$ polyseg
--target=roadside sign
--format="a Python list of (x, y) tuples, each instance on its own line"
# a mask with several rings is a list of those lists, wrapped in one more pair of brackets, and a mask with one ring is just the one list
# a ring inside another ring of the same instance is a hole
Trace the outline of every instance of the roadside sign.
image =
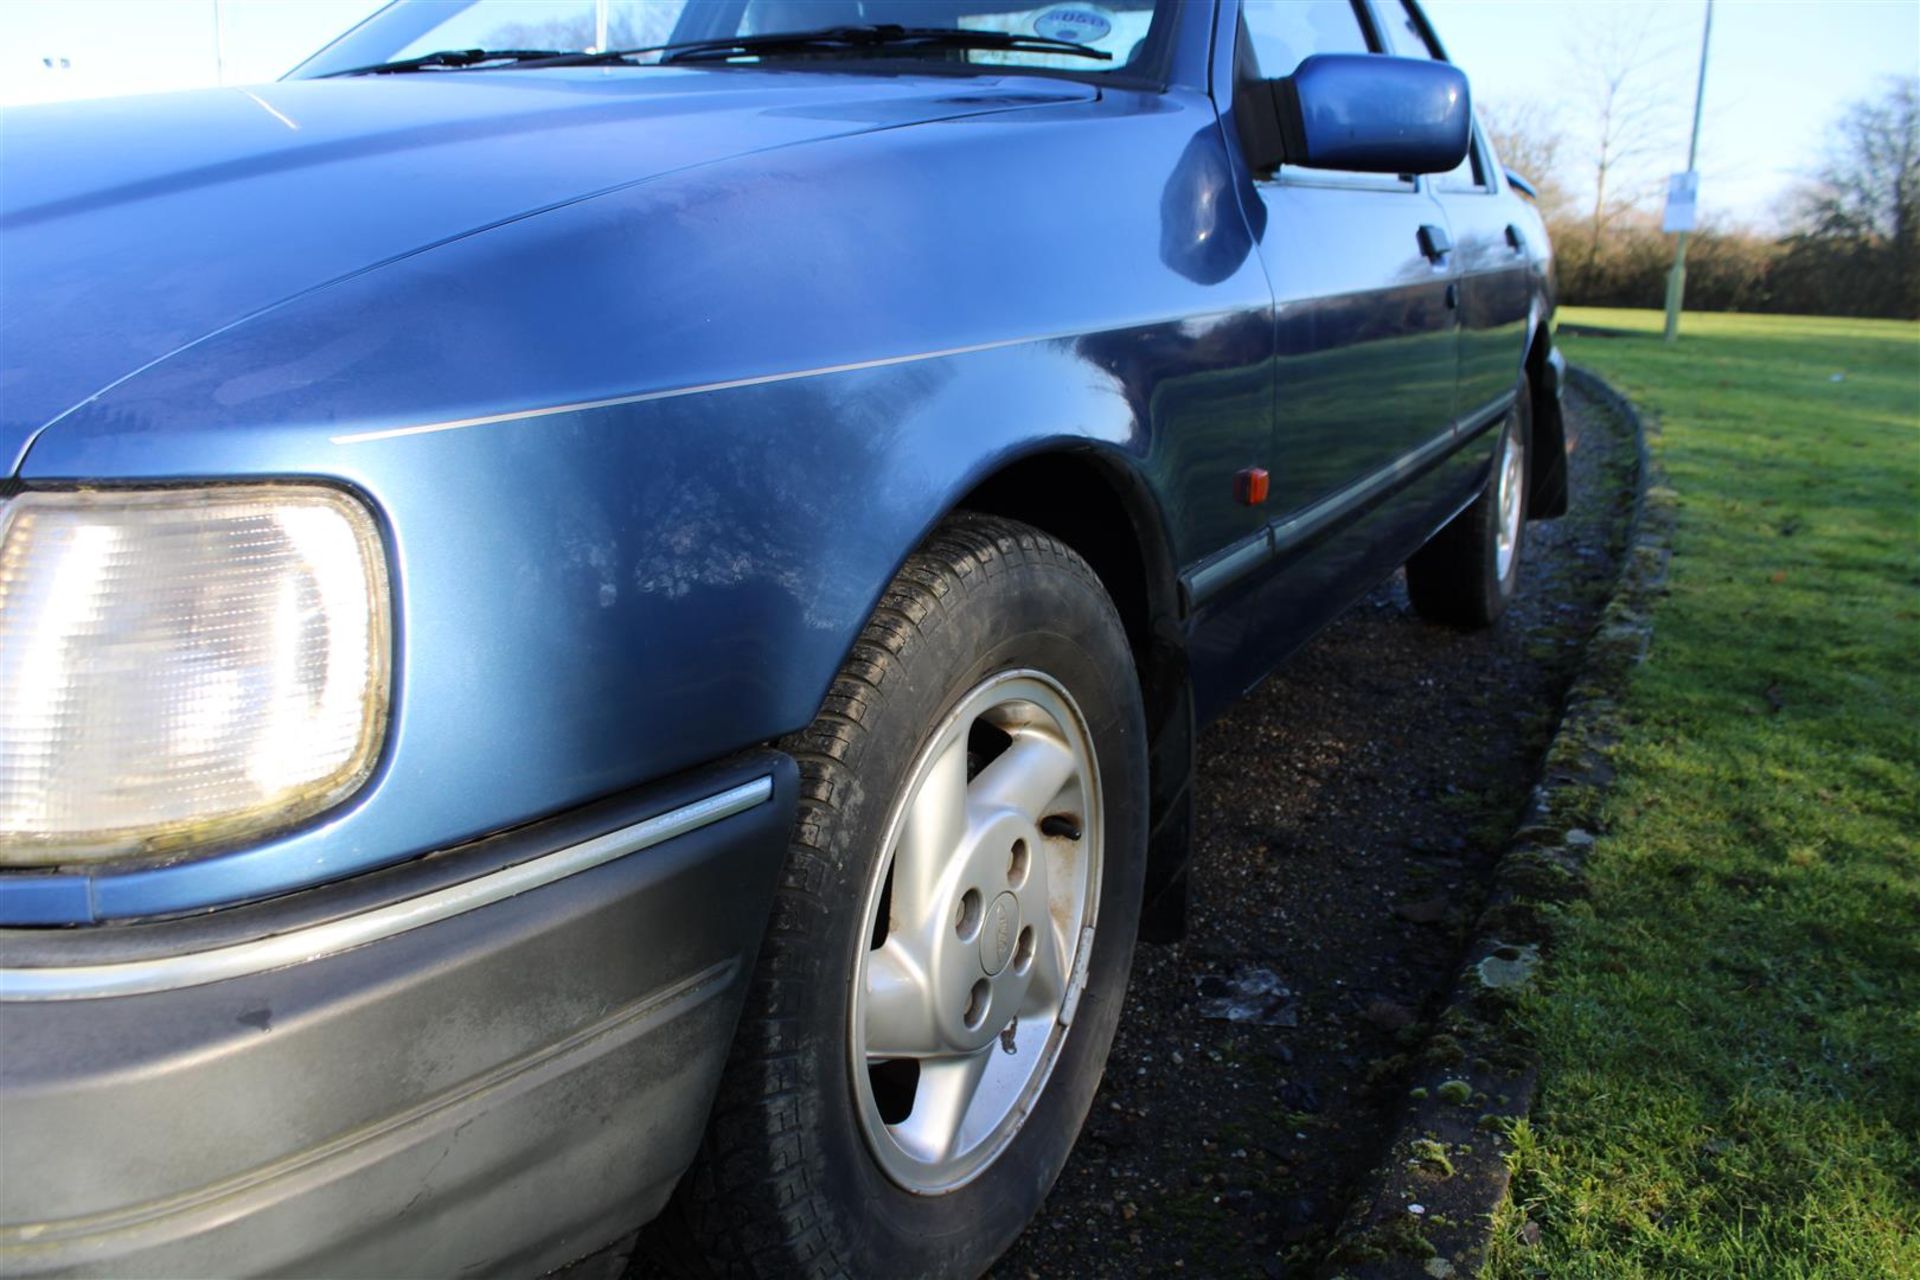
[(1671, 175), (1662, 225), (1663, 232), (1690, 232), (1695, 229), (1698, 186), (1698, 172), (1690, 170)]

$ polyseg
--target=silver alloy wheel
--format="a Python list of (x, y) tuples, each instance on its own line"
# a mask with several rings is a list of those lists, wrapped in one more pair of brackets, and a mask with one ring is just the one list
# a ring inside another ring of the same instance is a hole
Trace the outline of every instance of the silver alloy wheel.
[(930, 1195), (962, 1186), (980, 1173), (1012, 1141), (1043, 1090), (1073, 1020), (1092, 947), (1103, 851), (1099, 765), (1077, 704), (1059, 683), (1038, 670), (1015, 670), (992, 676), (965, 694), (918, 757), (887, 825), (887, 845), (865, 897), (866, 943), (855, 964), (850, 1023), (850, 1067), (865, 1136), (882, 1169), (909, 1191)]
[(1498, 581), (1505, 582), (1510, 575), (1521, 533), (1524, 453), (1510, 421), (1504, 434), (1497, 483), (1496, 572)]

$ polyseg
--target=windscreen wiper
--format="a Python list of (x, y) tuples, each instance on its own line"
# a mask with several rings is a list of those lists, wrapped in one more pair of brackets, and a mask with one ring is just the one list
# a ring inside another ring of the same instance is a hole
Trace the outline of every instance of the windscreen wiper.
[(1070, 41), (1001, 31), (930, 27), (908, 27), (896, 24), (864, 24), (788, 32), (777, 32), (693, 41), (638, 48), (577, 53), (516, 63), (517, 67), (580, 66), (620, 62), (657, 53), (661, 64), (727, 60), (738, 57), (800, 53), (883, 54), (905, 49), (976, 49), (1070, 55), (1110, 62), (1112, 54)]
[(401, 73), (437, 68), (452, 69), (470, 68), (495, 63), (517, 64), (530, 60), (543, 61), (570, 56), (563, 50), (495, 50), (472, 48), (461, 50), (441, 50), (410, 58), (328, 72), (318, 78)]

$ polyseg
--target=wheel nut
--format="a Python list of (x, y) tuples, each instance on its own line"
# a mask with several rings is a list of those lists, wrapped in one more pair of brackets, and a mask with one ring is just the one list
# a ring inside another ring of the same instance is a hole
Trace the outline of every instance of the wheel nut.
[(958, 935), (963, 939), (971, 938), (978, 932), (981, 916), (981, 896), (976, 890), (970, 889), (963, 894), (956, 911), (955, 928)]
[(1012, 966), (1016, 972), (1025, 972), (1032, 962), (1035, 950), (1035, 935), (1032, 926), (1027, 926), (1022, 929), (1017, 941)]
[(970, 990), (968, 1003), (963, 1015), (963, 1022), (969, 1030), (977, 1029), (984, 1020), (991, 993), (991, 987), (988, 981), (983, 978), (975, 982)]

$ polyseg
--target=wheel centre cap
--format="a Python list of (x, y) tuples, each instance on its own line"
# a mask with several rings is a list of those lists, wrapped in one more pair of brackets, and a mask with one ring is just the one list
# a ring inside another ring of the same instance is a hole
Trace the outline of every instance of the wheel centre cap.
[(989, 906), (982, 924), (980, 939), (980, 958), (983, 971), (990, 976), (997, 975), (1007, 966), (1014, 952), (1020, 915), (1017, 899), (1012, 892), (1001, 892)]

